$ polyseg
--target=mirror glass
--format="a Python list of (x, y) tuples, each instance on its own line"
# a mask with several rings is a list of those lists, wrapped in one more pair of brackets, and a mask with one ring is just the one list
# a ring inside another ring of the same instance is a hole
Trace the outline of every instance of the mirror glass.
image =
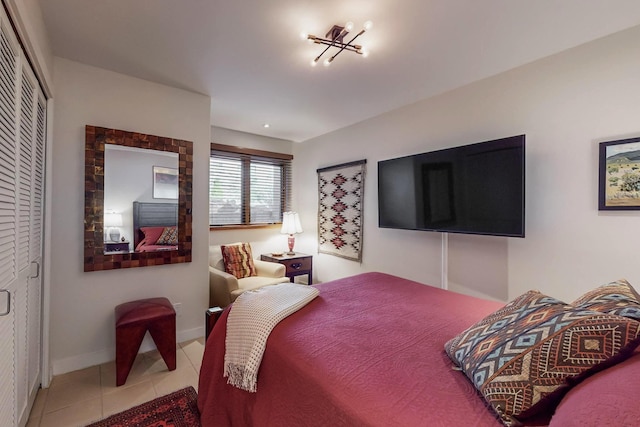
[(87, 125), (85, 131), (85, 172), (84, 271), (92, 271), (191, 262), (192, 181), (193, 143), (187, 141)]
[[(179, 227), (176, 216), (178, 200), (178, 153), (129, 147), (105, 143), (104, 192), (104, 209), (105, 253), (115, 252), (177, 250), (177, 234), (171, 228)], [(134, 216), (134, 206), (137, 206), (136, 211), (137, 216)], [(152, 215), (148, 212), (153, 208)], [(164, 235), (170, 238), (160, 238)], [(158, 233), (160, 237), (155, 238)]]

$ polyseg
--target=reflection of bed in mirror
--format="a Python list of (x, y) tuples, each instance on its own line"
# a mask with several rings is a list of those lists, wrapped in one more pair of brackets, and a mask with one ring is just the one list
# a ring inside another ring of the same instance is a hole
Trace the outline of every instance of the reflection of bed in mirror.
[(134, 247), (136, 252), (148, 252), (174, 250), (178, 250), (177, 237), (178, 211), (178, 203), (173, 203), (133, 202), (133, 213)]

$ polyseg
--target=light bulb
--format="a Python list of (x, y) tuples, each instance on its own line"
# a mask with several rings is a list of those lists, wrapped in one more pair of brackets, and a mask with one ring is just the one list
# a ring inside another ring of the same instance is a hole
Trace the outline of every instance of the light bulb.
[(364, 23), (364, 30), (367, 31), (371, 29), (373, 25), (372, 21), (369, 20)]
[(361, 53), (364, 58), (365, 56), (365, 58), (369, 56), (370, 52), (367, 48), (363, 47), (360, 50)]
[(353, 22), (349, 21), (345, 24), (344, 29), (345, 31), (350, 32), (352, 31), (353, 27)]
[(312, 59), (312, 61), (310, 63), (311, 66), (315, 67), (317, 64), (317, 59)]
[(333, 59), (330, 58), (326, 59), (323, 63), (324, 66), (327, 67), (331, 64), (332, 60)]
[(302, 32), (300, 33), (300, 37), (303, 41), (304, 40), (308, 39), (308, 34), (304, 32)]

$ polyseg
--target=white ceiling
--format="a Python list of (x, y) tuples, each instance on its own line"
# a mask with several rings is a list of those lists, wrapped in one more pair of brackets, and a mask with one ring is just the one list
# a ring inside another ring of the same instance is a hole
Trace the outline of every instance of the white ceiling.
[[(218, 0), (39, 0), (55, 55), (148, 80), (209, 95), (212, 99), (211, 125), (295, 141), (303, 141), (606, 35), (640, 24), (640, 0)], [(375, 26), (357, 40), (372, 51), (368, 59), (347, 51), (341, 53), (330, 67), (308, 65), (323, 48), (301, 41), (300, 34), (305, 31), (322, 37), (332, 25), (352, 21), (358, 31), (366, 20), (372, 20)], [(270, 129), (263, 128), (263, 123), (271, 123)]]

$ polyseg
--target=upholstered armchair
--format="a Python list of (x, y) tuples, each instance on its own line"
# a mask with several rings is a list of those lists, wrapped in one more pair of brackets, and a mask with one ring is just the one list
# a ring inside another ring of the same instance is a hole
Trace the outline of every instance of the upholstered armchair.
[(281, 264), (263, 261), (255, 259), (253, 261), (256, 271), (257, 276), (246, 277), (238, 279), (232, 274), (226, 272), (225, 270), (221, 246), (217, 245), (209, 247), (209, 276), (210, 296), (209, 307), (217, 306), (224, 307), (230, 304), (243, 292), (278, 283), (288, 282), (289, 280), (285, 275), (285, 266)]

